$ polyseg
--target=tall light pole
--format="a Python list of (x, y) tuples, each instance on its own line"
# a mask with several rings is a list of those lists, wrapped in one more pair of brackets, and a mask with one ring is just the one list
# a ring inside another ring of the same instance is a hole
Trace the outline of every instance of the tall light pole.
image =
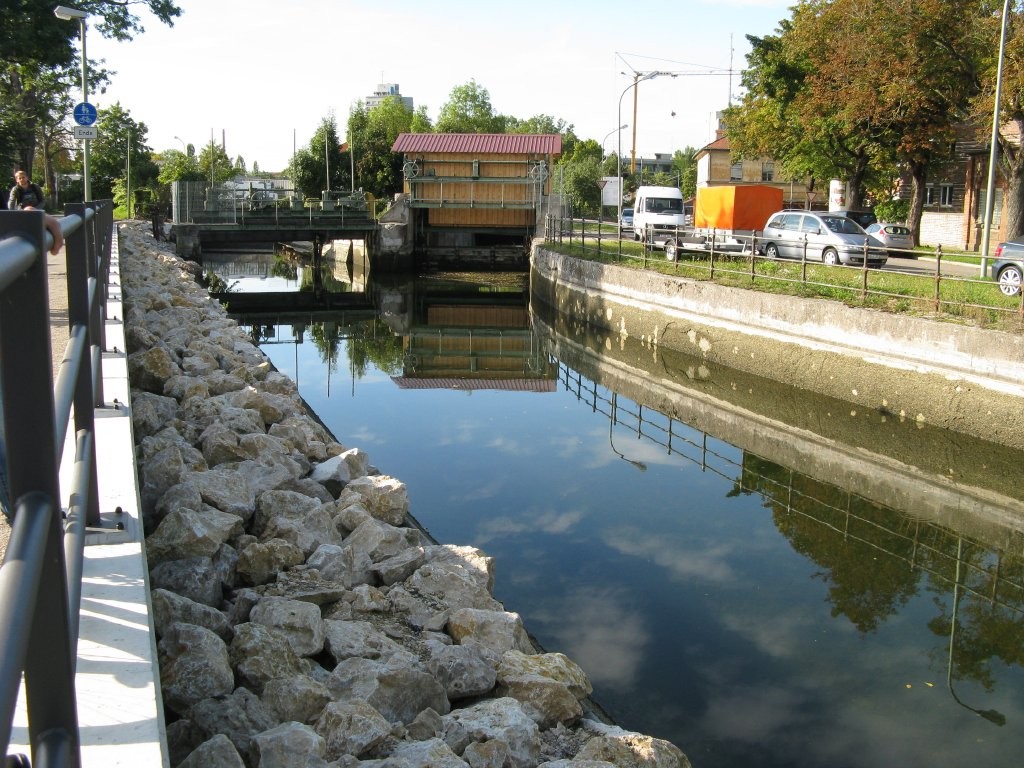
[[(630, 89), (635, 89), (640, 82), (663, 75), (670, 75), (675, 77), (674, 73), (658, 71), (644, 73), (634, 73), (634, 82), (625, 88), (620, 96), (618, 103), (618, 115), (617, 124), (622, 124), (621, 115), (621, 109), (622, 99)], [(619, 179), (618, 221), (621, 221), (622, 203), (621, 172), (621, 129), (619, 129), (617, 153), (617, 175)], [(633, 144), (635, 157), (636, 108), (636, 103), (634, 100), (634, 116), (633, 133), (634, 139)]]
[(610, 136), (617, 131), (619, 131), (628, 127), (628, 124), (624, 123), (616, 129), (614, 129), (607, 134), (602, 141), (602, 152), (604, 157), (604, 153), (605, 154), (604, 150), (605, 144)]
[(998, 135), (1001, 93), (1005, 45), (1007, 29), (1007, 20), (1010, 0), (1004, 0), (1001, 23), (1001, 33), (998, 57), (996, 85), (995, 89), (987, 185), (983, 231), (982, 256), (980, 267), (981, 277), (986, 277), (988, 269), (987, 263), (990, 241), (990, 233), (994, 203), (995, 170), (998, 150)]
[(188, 151), (187, 146), (183, 139), (179, 138), (181, 137), (174, 136), (173, 138), (181, 143), (182, 143), (183, 149), (183, 154), (188, 155)]
[[(87, 59), (86, 50), (86, 24), (87, 12), (64, 6), (58, 6), (53, 10), (56, 17), (63, 20), (78, 20), (81, 40), (81, 86), (83, 103), (88, 103)], [(90, 139), (84, 137), (83, 142), (83, 201), (91, 201), (90, 168)]]

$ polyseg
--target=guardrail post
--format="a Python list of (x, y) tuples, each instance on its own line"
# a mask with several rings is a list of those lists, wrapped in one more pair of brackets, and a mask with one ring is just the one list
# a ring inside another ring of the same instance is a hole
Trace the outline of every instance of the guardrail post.
[[(75, 378), (73, 399), (75, 434), (94, 434), (94, 409), (103, 405), (101, 362), (103, 349), (96, 333), (103, 324), (103, 308), (99, 304), (106, 299), (106, 269), (98, 276), (101, 263), (107, 260), (97, 256), (110, 250), (103, 241), (109, 241), (104, 232), (106, 222), (96, 222), (103, 210), (113, 211), (111, 205), (98, 209), (95, 205), (76, 204), (65, 207), (67, 213), (80, 216), (85, 224), (87, 207), (92, 208), (90, 220), (92, 237), (86, 237), (86, 226), (80, 227), (66, 239), (65, 249), (67, 277), (69, 332), (80, 326), (87, 329), (86, 359), (80, 361)], [(87, 525), (94, 526), (101, 525), (96, 472), (95, 442), (90, 440), (90, 456), (85, 460), (91, 469), (87, 493), (88, 497), (84, 502)], [(90, 239), (94, 249), (89, 249)]]
[(751, 239), (751, 280), (753, 284), (756, 280), (756, 263), (757, 257), (756, 232), (752, 232)]
[(869, 251), (868, 246), (868, 240), (866, 237), (863, 246), (862, 271), (862, 301), (866, 300), (868, 285), (868, 255)]

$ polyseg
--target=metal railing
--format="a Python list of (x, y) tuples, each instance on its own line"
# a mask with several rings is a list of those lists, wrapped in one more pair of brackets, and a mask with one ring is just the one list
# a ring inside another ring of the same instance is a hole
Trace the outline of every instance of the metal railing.
[[(105, 345), (104, 323), (113, 229), (113, 208), (109, 201), (67, 206), (65, 216), (57, 220), (65, 240), (68, 299), (69, 342), (54, 378), (47, 255), (52, 239), (43, 213), (24, 211), (0, 212), (0, 374), (11, 506), (13, 510), (12, 532), (0, 571), (0, 746), (6, 756), (23, 674), (33, 766), (77, 766), (81, 764), (75, 680), (85, 528), (100, 524), (94, 433), (94, 409), (103, 404), (101, 358)], [(75, 432), (74, 465), (67, 507), (61, 505), (59, 471), (72, 413)], [(6, 765), (29, 765), (25, 756), (7, 757)]]
[(312, 222), (319, 215), (361, 222), (375, 219), (380, 215), (379, 204), (386, 205), (388, 201), (376, 201), (361, 191), (350, 193), (335, 191), (323, 192), (319, 198), (304, 198), (294, 189), (289, 187), (261, 188), (242, 188), (225, 183), (212, 185), (208, 182), (177, 181), (171, 185), (172, 223), (258, 224), (291, 222), (300, 217)]
[[(1014, 296), (1003, 295), (998, 284), (980, 274), (982, 258), (978, 253), (954, 250), (937, 246), (932, 253), (909, 249), (886, 248), (890, 257), (900, 256), (919, 260), (913, 267), (888, 264), (882, 269), (869, 253), (880, 249), (865, 243), (849, 264), (827, 265), (814, 257), (806, 240), (798, 246), (800, 255), (790, 258), (777, 258), (764, 252), (762, 233), (739, 234), (698, 230), (686, 227), (649, 231), (642, 242), (635, 242), (633, 229), (620, 229), (614, 222), (568, 217), (550, 217), (543, 231), (546, 243), (580, 256), (694, 279), (781, 292), (806, 292), (896, 311), (916, 311), (979, 322), (1017, 326), (1024, 321), (1024, 291)], [(952, 272), (951, 262), (964, 262), (978, 273), (972, 276)], [(891, 278), (897, 274), (905, 280), (901, 285)]]

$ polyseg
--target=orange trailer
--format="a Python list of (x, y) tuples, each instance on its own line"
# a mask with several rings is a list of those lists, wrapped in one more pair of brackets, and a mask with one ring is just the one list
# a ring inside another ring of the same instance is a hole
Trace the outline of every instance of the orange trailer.
[(724, 186), (701, 187), (697, 189), (694, 216), (694, 228), (700, 229), (737, 232), (742, 231), (746, 232), (762, 230), (770, 215), (783, 208), (783, 192), (781, 188), (764, 185), (730, 185)]

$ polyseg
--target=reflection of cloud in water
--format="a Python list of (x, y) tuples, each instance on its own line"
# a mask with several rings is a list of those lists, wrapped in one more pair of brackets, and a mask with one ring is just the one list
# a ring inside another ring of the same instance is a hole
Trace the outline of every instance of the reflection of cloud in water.
[(730, 544), (722, 544), (713, 547), (685, 546), (668, 538), (634, 528), (621, 527), (602, 531), (602, 540), (611, 548), (621, 553), (649, 560), (666, 569), (675, 577), (689, 579), (697, 578), (715, 583), (736, 581), (736, 575), (727, 560), (734, 554), (736, 547)]
[(362, 425), (357, 427), (346, 436), (347, 443), (353, 446), (361, 446), (369, 444), (382, 444), (383, 440), (366, 425)]
[(727, 692), (719, 692), (713, 696), (704, 715), (701, 731), (711, 738), (724, 738), (755, 743), (772, 743), (779, 738), (779, 732), (798, 727), (805, 704), (797, 691), (760, 686), (756, 687), (737, 687)]
[(519, 441), (510, 440), (504, 437), (497, 437), (488, 442), (486, 447), (490, 449), (496, 450), (506, 454), (519, 456), (531, 453)]
[(482, 545), (487, 542), (500, 537), (526, 532), (559, 535), (570, 532), (586, 516), (582, 510), (555, 510), (532, 510), (514, 518), (506, 516), (487, 519), (478, 526), (476, 540)]
[(565, 595), (557, 604), (542, 608), (532, 620), (544, 625), (549, 634), (554, 637), (557, 648), (582, 667), (594, 685), (628, 688), (635, 685), (638, 669), (643, 659), (650, 634), (646, 628), (642, 611), (630, 608), (634, 600), (629, 591), (616, 589), (598, 590), (587, 586), (576, 592)]
[(465, 484), (462, 492), (452, 496), (452, 502), (478, 501), (497, 497), (502, 491), (507, 482), (502, 478), (494, 477), (488, 483), (476, 485)]
[(444, 446), (456, 444), (469, 444), (477, 441), (476, 434), (479, 428), (479, 424), (472, 420), (461, 420), (452, 424), (445, 434), (439, 437), (437, 441), (437, 446)]

